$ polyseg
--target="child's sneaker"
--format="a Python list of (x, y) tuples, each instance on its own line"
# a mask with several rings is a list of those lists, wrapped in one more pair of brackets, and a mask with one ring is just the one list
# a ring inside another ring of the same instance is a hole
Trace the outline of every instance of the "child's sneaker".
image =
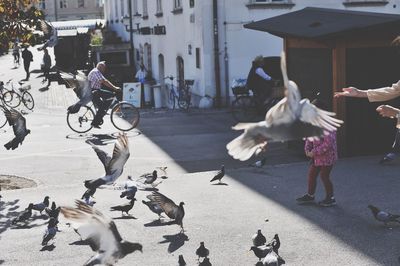
[(305, 195), (301, 197), (296, 199), (296, 201), (300, 204), (314, 203), (314, 196), (308, 195), (310, 194), (305, 194)]
[(332, 197), (329, 199), (324, 199), (324, 200), (319, 202), (318, 204), (321, 206), (326, 207), (330, 207), (336, 205), (336, 202), (334, 198)]

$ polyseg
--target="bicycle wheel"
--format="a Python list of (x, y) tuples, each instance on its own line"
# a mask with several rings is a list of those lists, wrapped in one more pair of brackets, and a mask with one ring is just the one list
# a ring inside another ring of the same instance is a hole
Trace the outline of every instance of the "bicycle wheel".
[(34, 101), (33, 97), (29, 92), (25, 91), (25, 93), (24, 91), (21, 97), (21, 99), (23, 103), (27, 109), (32, 110), (34, 107)]
[(128, 131), (134, 128), (138, 125), (140, 119), (140, 115), (138, 109), (134, 106), (131, 104), (127, 102), (120, 102), (112, 108), (111, 115), (111, 121), (114, 126), (118, 129), (122, 131)]
[(20, 95), (13, 91), (8, 91), (3, 94), (4, 103), (8, 106), (12, 108), (15, 108), (19, 106), (21, 102), (21, 100)]
[(233, 116), (236, 121), (241, 122), (252, 122), (256, 120), (257, 116), (257, 112), (256, 103), (253, 97), (249, 96), (239, 96), (232, 104), (231, 110)]
[(175, 104), (176, 106), (175, 99), (175, 94), (172, 89), (171, 89), (169, 93), (168, 104), (174, 111), (175, 108)]
[(188, 110), (190, 105), (191, 97), (191, 96), (188, 90), (184, 89), (180, 89), (179, 94), (178, 100), (178, 104), (179, 108), (186, 110)]
[(4, 127), (6, 125), (7, 121), (7, 119), (3, 111), (0, 111), (0, 128)]
[(67, 115), (67, 123), (70, 128), (74, 131), (78, 133), (83, 133), (87, 132), (92, 128), (91, 124), (93, 120), (95, 115), (93, 110), (90, 107), (86, 106), (81, 106), (80, 110), (76, 113), (72, 113), (68, 112)]

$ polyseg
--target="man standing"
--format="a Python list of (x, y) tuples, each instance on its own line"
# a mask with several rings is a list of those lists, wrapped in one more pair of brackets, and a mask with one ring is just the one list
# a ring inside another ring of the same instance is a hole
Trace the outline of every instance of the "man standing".
[(103, 118), (111, 104), (112, 100), (108, 99), (113, 93), (113, 92), (117, 93), (121, 91), (121, 89), (113, 84), (105, 78), (103, 74), (105, 73), (106, 69), (105, 62), (99, 62), (96, 67), (88, 74), (89, 85), (92, 90), (93, 102), (98, 108), (92, 124), (93, 127), (100, 128), (100, 126), (103, 122)]
[(143, 64), (143, 63), (140, 64), (140, 68), (137, 72), (135, 76), (136, 80), (141, 83), (141, 107), (143, 107), (145, 102), (144, 91), (144, 86), (146, 75), (147, 75), (146, 70)]
[(47, 49), (45, 48), (42, 50), (44, 51), (43, 60), (43, 72), (45, 77), (44, 78), (43, 82), (48, 81), (48, 83), (47, 87), (51, 86), (50, 85), (50, 76), (49, 74), (51, 66), (51, 58), (49, 54)]
[(22, 52), (22, 56), (24, 65), (24, 68), (26, 72), (26, 80), (29, 80), (30, 74), (30, 69), (29, 71), (30, 65), (30, 64), (33, 60), (33, 56), (31, 52), (28, 50), (28, 46), (29, 45), (25, 44), (24, 49)]

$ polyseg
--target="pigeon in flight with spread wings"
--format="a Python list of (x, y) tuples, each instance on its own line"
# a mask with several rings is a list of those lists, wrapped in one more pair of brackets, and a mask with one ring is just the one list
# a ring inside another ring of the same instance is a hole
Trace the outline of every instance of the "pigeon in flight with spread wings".
[(68, 207), (62, 207), (61, 212), (65, 218), (70, 220), (78, 226), (76, 230), (83, 240), (88, 242), (93, 251), (98, 252), (88, 260), (84, 265), (95, 265), (99, 264), (114, 265), (118, 260), (123, 258), (127, 255), (137, 250), (142, 252), (142, 245), (139, 243), (135, 243), (123, 240), (114, 222), (110, 219), (104, 216), (101, 212), (79, 200), (75, 200), (76, 208)]
[(265, 149), (268, 141), (272, 140), (277, 141), (285, 141), (306, 138), (317, 139), (325, 134), (329, 131), (335, 131), (344, 122), (333, 117), (335, 113), (326, 111), (318, 108), (307, 99), (301, 99), (300, 93), (298, 87), (295, 82), (289, 80), (287, 75), (285, 54), (282, 52), (281, 61), (281, 66), (286, 96), (268, 111), (264, 121), (253, 123), (240, 123), (233, 127), (234, 130), (244, 130), (244, 133), (227, 144), (228, 153), (234, 158), (243, 161), (248, 160), (253, 154)]
[(56, 30), (54, 26), (50, 23), (44, 20), (40, 20), (39, 27), (40, 29), (43, 33), (45, 39), (47, 39), (47, 41), (45, 42), (46, 43), (37, 49), (40, 51), (48, 47), (54, 47), (58, 42), (57, 30)]
[(79, 111), (80, 107), (87, 104), (91, 101), (92, 101), (92, 91), (90, 87), (89, 82), (87, 78), (83, 72), (77, 70), (77, 74), (68, 73), (64, 72), (60, 72), (60, 75), (64, 82), (67, 88), (73, 88), (76, 93), (79, 100), (78, 102), (68, 107), (68, 111), (71, 113), (75, 113)]
[(164, 212), (169, 218), (175, 220), (175, 223), (181, 226), (182, 229), (181, 232), (184, 232), (183, 224), (183, 220), (185, 213), (183, 205), (184, 205), (184, 202), (180, 202), (178, 206), (170, 199), (164, 195), (158, 192), (153, 192), (149, 198), (152, 202), (157, 203), (157, 204)]
[(130, 155), (128, 139), (126, 134), (119, 134), (119, 135), (115, 144), (113, 152), (112, 157), (111, 157), (105, 152), (101, 150), (96, 146), (92, 143), (88, 142), (92, 147), (96, 153), (98, 157), (103, 164), (105, 169), (105, 176), (97, 179), (90, 180), (86, 180), (84, 183), (86, 188), (93, 190), (104, 184), (110, 184), (114, 183), (117, 179), (123, 173), (123, 169)]
[(26, 128), (26, 120), (22, 115), (21, 113), (13, 109), (10, 110), (3, 108), (3, 110), (9, 125), (12, 126), (15, 137), (3, 146), (8, 150), (10, 149), (14, 150), (21, 144), (22, 146), (22, 143), (27, 135), (31, 132), (30, 130)]

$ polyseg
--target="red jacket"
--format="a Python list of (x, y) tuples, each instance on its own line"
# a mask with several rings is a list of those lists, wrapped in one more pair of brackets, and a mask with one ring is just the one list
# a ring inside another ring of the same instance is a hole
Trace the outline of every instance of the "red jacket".
[(333, 165), (338, 158), (337, 151), (336, 135), (336, 131), (334, 131), (316, 141), (312, 141), (306, 140), (304, 150), (310, 152), (312, 152), (314, 156), (313, 158), (315, 166), (324, 166)]

